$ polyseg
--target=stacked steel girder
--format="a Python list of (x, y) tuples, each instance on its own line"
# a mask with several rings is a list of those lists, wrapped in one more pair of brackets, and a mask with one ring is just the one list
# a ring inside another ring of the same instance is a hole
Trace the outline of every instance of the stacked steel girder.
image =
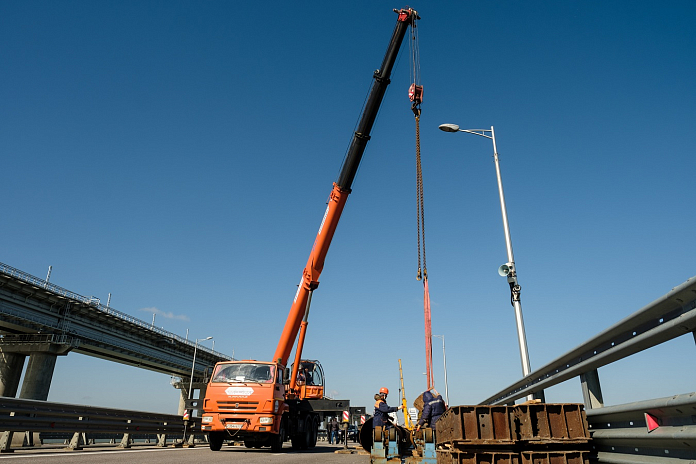
[(449, 409), (436, 423), (437, 462), (444, 464), (479, 464), (484, 463), (507, 464), (588, 464), (590, 456), (590, 435), (585, 411), (582, 404), (558, 404), (533, 403), (511, 406), (456, 406)]

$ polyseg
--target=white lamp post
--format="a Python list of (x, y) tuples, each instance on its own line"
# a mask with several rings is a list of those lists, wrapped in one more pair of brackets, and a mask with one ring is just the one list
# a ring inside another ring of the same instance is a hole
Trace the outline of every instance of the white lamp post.
[(434, 334), (431, 336), (442, 339), (443, 351), (443, 361), (444, 371), (445, 387), (446, 401), (448, 406), (450, 405), (449, 401), (448, 392), (447, 372), (446, 363), (445, 340), (445, 335), (434, 335)]
[(189, 389), (188, 394), (188, 400), (192, 399), (192, 389), (193, 379), (195, 367), (195, 363), (197, 350), (197, 346), (199, 341), (203, 341), (213, 339), (213, 338), (214, 337), (210, 336), (202, 339), (196, 339), (195, 341), (193, 358)]
[(530, 374), (531, 370), (525, 332), (520, 299), (521, 288), (517, 280), (517, 274), (515, 269), (514, 260), (505, 200), (503, 189), (500, 167), (495, 138), (494, 128), (492, 125), (490, 130), (484, 129), (472, 129), (470, 130), (460, 129), (458, 125), (452, 124), (443, 124), (438, 127), (445, 132), (464, 132), (487, 138), (492, 140), (494, 155), (502, 217), (506, 243), (508, 262), (499, 267), (498, 273), (502, 276), (506, 276), (511, 289), (512, 302), (515, 312), (520, 353), (523, 374), (525, 377)]

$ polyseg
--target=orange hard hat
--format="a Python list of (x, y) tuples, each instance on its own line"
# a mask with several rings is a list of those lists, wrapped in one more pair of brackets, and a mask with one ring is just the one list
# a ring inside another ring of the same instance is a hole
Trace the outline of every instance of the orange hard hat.
[(387, 395), (389, 394), (389, 392), (388, 388), (384, 387), (382, 387), (379, 392), (384, 394)]

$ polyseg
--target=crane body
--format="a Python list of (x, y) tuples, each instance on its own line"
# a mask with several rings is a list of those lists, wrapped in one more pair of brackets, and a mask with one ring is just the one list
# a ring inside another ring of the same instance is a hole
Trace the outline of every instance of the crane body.
[[(224, 440), (235, 439), (250, 447), (270, 446), (273, 451), (278, 451), (289, 437), (294, 448), (304, 449), (316, 446), (319, 417), (312, 407), (312, 401), (324, 398), (324, 374), (320, 362), (313, 360), (302, 360), (302, 353), (312, 293), (318, 286), (325, 259), (367, 144), (380, 106), (390, 80), (390, 76), (407, 30), (419, 18), (415, 10), (406, 8), (396, 11), (398, 18), (381, 67), (374, 72), (372, 85), (355, 132), (353, 136), (338, 178), (333, 185), (325, 212), (272, 360), (267, 362), (249, 360), (217, 363), (207, 387), (203, 403), (202, 432), (208, 433), (210, 448), (215, 451), (220, 449)], [(297, 339), (296, 354), (291, 373), (288, 363), (291, 351)]]

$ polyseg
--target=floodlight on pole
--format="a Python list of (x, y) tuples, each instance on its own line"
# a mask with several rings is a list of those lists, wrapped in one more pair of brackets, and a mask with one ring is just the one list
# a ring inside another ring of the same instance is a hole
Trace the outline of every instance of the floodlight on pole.
[(512, 304), (515, 311), (518, 338), (522, 368), (523, 374), (525, 377), (530, 374), (531, 370), (522, 313), (520, 298), (521, 288), (517, 280), (517, 274), (514, 259), (503, 187), (498, 153), (496, 143), (494, 128), (492, 125), (490, 129), (461, 129), (457, 124), (441, 124), (438, 129), (447, 132), (464, 132), (487, 138), (492, 140), (498, 187), (502, 218), (505, 236), (508, 261), (500, 267), (498, 271), (501, 276), (505, 276), (510, 286)]

